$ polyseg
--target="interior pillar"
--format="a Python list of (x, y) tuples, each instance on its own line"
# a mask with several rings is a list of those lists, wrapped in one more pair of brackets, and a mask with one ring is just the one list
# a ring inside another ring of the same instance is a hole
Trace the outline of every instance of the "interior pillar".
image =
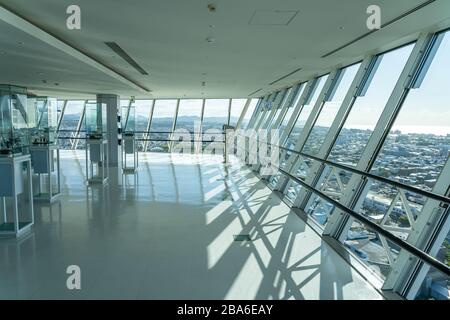
[(118, 132), (118, 116), (120, 109), (120, 96), (116, 95), (108, 94), (97, 94), (97, 103), (103, 103), (107, 105), (107, 137), (109, 146), (108, 150), (109, 154), (109, 166), (118, 166), (120, 151), (119, 153)]

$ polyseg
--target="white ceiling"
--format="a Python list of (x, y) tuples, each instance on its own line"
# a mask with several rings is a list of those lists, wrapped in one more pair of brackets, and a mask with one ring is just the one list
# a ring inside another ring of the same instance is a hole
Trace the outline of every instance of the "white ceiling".
[[(236, 0), (210, 1), (217, 5), (217, 12), (208, 12), (206, 0), (12, 0), (0, 0), (0, 4), (136, 83), (151, 90), (151, 96), (161, 98), (185, 97), (244, 98), (261, 87), (260, 95), (327, 71), (335, 65), (351, 63), (370, 53), (390, 48), (411, 40), (423, 29), (447, 26), (450, 18), (450, 0), (438, 0), (390, 26), (367, 37), (327, 58), (320, 58), (325, 54), (368, 32), (366, 25), (366, 9), (374, 0)], [(0, 83), (9, 83), (26, 86), (36, 93), (64, 97), (89, 97), (98, 93), (115, 93), (125, 96), (144, 97), (148, 95), (5, 23), (0, 21)], [(382, 13), (383, 23), (396, 18), (426, 0), (378, 0)], [(149, 76), (141, 75), (105, 45), (107, 41), (115, 41), (148, 72)], [(75, 3), (81, 6), (82, 30), (68, 30), (66, 26), (66, 7)], [(271, 86), (269, 83), (299, 68), (303, 70)], [(212, 44), (205, 41), (208, 37), (216, 39)]]

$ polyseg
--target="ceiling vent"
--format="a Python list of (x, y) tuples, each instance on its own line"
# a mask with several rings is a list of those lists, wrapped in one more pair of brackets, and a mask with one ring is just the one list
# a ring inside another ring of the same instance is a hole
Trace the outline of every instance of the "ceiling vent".
[(248, 96), (252, 96), (261, 91), (262, 91), (262, 87), (261, 89), (259, 89), (249, 94)]
[(131, 66), (136, 70), (143, 75), (149, 75), (147, 71), (146, 71), (123, 49), (115, 42), (105, 42), (105, 44), (119, 56), (123, 59)]
[(269, 84), (269, 85), (273, 85), (283, 80), (300, 71), (301, 70), (303, 69), (299, 68), (285, 75), (274, 81)]
[(325, 58), (330, 56), (343, 49), (350, 46), (355, 43), (369, 36), (374, 33), (383, 29), (395, 23), (400, 20), (421, 9), (435, 2), (437, 0), (427, 0), (427, 1), (415, 7), (410, 10), (391, 20), (382, 25), (380, 29), (378, 30), (376, 29), (368, 32), (345, 44), (337, 48), (322, 56), (321, 58)]
[(298, 11), (290, 10), (276, 10), (272, 11), (255, 11), (250, 20), (248, 25), (265, 26), (286, 26), (291, 23), (298, 13)]

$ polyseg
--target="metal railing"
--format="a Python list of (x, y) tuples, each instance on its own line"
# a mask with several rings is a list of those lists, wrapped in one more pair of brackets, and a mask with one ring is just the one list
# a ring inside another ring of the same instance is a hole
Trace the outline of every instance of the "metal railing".
[[(342, 204), (299, 178), (281, 168), (271, 165), (283, 175), (304, 187), (306, 189), (320, 197), (342, 211), (346, 213), (364, 225), (369, 229), (378, 233), (390, 241), (419, 259), (423, 262), (438, 270), (444, 274), (450, 277), (450, 267), (438, 260), (434, 257), (394, 235), (379, 225), (355, 211)], [(396, 187), (400, 189), (404, 189), (412, 192), (443, 203), (446, 209), (450, 206), (450, 198), (410, 186), (365, 172), (360, 171), (354, 168), (339, 164), (284, 147), (280, 146), (274, 145), (266, 141), (260, 141), (270, 147), (282, 150), (331, 166), (359, 175), (363, 177), (379, 181)]]

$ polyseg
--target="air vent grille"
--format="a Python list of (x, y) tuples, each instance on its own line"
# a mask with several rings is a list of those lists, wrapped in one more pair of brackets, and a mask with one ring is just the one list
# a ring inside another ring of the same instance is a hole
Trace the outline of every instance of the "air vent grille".
[(147, 71), (142, 68), (128, 53), (115, 42), (105, 42), (106, 45), (135, 69), (140, 73), (143, 75), (149, 75)]
[(415, 12), (435, 2), (437, 0), (429, 0), (417, 6), (397, 17), (389, 21), (381, 26), (381, 29), (377, 30), (373, 30), (366, 33), (353, 40), (322, 56), (321, 58), (325, 58), (330, 56), (343, 49), (369, 36), (370, 35), (387, 27)]
[(262, 87), (261, 89), (259, 89), (249, 94), (248, 96), (252, 96), (261, 91), (262, 91)]
[(281, 81), (298, 72), (303, 69), (299, 68), (285, 75), (274, 81), (269, 84), (269, 85), (273, 85)]

